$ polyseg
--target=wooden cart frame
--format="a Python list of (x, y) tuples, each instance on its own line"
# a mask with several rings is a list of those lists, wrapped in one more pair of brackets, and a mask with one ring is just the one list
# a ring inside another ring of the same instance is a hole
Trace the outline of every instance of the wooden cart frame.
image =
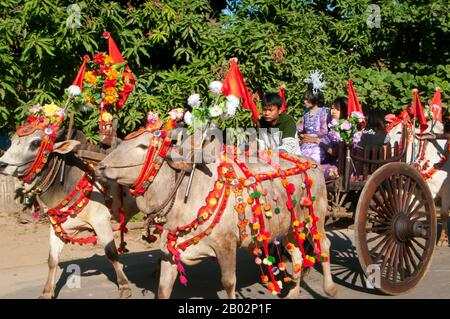
[[(338, 147), (338, 171), (340, 177), (327, 184), (330, 207), (327, 219), (334, 221), (342, 217), (354, 217), (355, 231), (355, 244), (360, 264), (367, 277), (367, 270), (378, 268), (380, 276), (380, 290), (391, 295), (403, 294), (414, 288), (425, 275), (429, 269), (436, 241), (437, 225), (435, 204), (433, 197), (425, 180), (416, 168), (406, 162), (407, 140), (407, 126), (405, 124), (401, 143), (396, 143), (393, 148), (389, 146), (374, 146), (363, 149), (350, 147), (341, 142)], [(356, 209), (349, 211), (342, 207), (349, 193), (358, 196)], [(447, 135), (438, 138), (449, 139)]]

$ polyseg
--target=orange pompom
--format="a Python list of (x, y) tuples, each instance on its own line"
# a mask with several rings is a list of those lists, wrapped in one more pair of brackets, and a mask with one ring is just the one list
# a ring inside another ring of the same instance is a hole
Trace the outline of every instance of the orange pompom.
[(310, 198), (306, 197), (301, 200), (301, 205), (304, 206), (311, 206), (312, 204), (312, 200)]

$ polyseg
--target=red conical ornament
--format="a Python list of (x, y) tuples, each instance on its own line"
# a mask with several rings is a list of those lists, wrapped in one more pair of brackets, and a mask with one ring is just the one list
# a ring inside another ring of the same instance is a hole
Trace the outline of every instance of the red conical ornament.
[(430, 103), (430, 106), (434, 115), (434, 118), (442, 123), (442, 104), (440, 88), (438, 87), (436, 87), (436, 91), (432, 100)]
[(125, 61), (120, 52), (115, 42), (111, 36), (110, 33), (105, 31), (103, 34), (103, 38), (108, 39), (108, 51), (110, 56), (112, 57), (113, 61), (114, 64), (123, 62)]
[(418, 95), (418, 89), (413, 89), (413, 99), (412, 112), (414, 120), (419, 119), (421, 132), (422, 131), (424, 131), (428, 126), (427, 121), (424, 114), (422, 105)]
[(281, 85), (279, 90), (279, 94), (282, 100), (281, 112), (286, 112), (287, 110), (286, 106), (285, 93), (285, 86), (283, 85)]
[[(134, 77), (132, 73), (126, 65), (122, 78), (124, 82), (124, 90), (119, 92), (119, 99), (117, 105), (118, 111), (122, 108), (126, 101), (129, 95), (132, 91), (134, 87), (135, 81)], [(114, 64), (120, 63), (125, 61), (118, 48), (115, 42), (108, 31), (103, 33), (103, 38), (108, 39), (108, 53), (112, 58)]]
[(362, 110), (361, 106), (359, 102), (354, 88), (352, 84), (352, 82), (349, 78), (348, 83), (348, 118), (349, 118), (352, 112), (358, 112), (363, 113)]

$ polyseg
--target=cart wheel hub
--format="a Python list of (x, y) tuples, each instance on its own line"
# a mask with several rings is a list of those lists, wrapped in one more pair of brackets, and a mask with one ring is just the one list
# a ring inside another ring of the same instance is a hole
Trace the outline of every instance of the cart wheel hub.
[(409, 219), (405, 214), (401, 213), (394, 219), (394, 224), (393, 222), (394, 228), (394, 232), (397, 239), (402, 242), (406, 242), (410, 238), (414, 237), (414, 224), (416, 224)]
[(427, 236), (427, 231), (422, 221), (413, 221), (408, 217), (404, 214), (399, 214), (394, 220), (394, 229), (396, 238), (401, 242), (405, 242), (409, 239), (415, 237), (421, 237), (423, 238)]

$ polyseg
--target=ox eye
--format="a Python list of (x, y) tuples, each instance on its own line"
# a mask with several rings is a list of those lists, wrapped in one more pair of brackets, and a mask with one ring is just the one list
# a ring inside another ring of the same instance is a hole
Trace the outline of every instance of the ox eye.
[(34, 149), (35, 149), (39, 148), (41, 144), (41, 140), (35, 140), (31, 143), (31, 147), (29, 148)]
[(148, 149), (148, 146), (144, 144), (139, 144), (137, 147), (141, 149), (146, 150)]

